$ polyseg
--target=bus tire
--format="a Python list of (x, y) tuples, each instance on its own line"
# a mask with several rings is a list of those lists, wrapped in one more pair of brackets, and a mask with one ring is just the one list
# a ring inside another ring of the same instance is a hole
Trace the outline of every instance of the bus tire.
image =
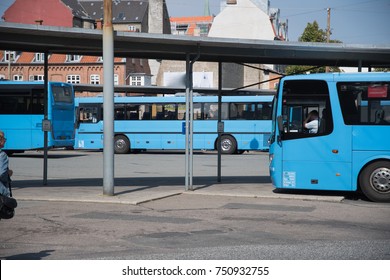
[(114, 139), (114, 150), (116, 154), (125, 154), (129, 152), (130, 150), (130, 142), (128, 138), (126, 136), (122, 135), (116, 135)]
[(236, 152), (237, 148), (237, 143), (234, 137), (233, 137), (229, 135), (222, 135), (221, 138), (221, 153), (224, 154), (233, 154)]
[(359, 179), (360, 188), (364, 195), (370, 200), (376, 202), (390, 202), (390, 161), (377, 161), (366, 166), (360, 174)]

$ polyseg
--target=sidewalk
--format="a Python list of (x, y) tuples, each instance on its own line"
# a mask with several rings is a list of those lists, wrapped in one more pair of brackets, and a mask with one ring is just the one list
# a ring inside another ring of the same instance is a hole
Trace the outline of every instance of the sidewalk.
[(270, 183), (248, 184), (241, 184), (218, 183), (210, 185), (195, 185), (193, 191), (185, 191), (185, 187), (180, 185), (144, 186), (115, 186), (114, 190), (115, 194), (114, 196), (103, 195), (103, 186), (57, 186), (52, 184), (45, 186), (36, 184), (31, 186), (23, 187), (14, 186), (13, 191), (13, 196), (19, 201), (27, 200), (34, 201), (51, 201), (74, 202), (103, 203), (115, 203), (136, 205), (155, 200), (177, 195), (193, 195), (195, 200), (204, 195), (215, 196), (244, 197), (257, 198), (292, 199), (320, 201), (339, 202), (345, 198), (339, 194), (327, 193), (300, 192), (298, 191), (275, 190)]

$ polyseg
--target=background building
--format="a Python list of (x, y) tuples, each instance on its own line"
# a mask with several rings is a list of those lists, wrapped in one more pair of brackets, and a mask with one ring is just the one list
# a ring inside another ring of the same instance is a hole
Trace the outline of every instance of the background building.
[[(197, 17), (169, 18), (165, 0), (113, 0), (113, 24), (115, 30), (127, 32), (140, 32), (194, 36), (202, 36), (247, 39), (274, 40), (287, 40), (287, 24), (280, 22), (278, 9), (270, 8), (269, 0), (221, 0), (221, 12), (215, 16), (210, 15), (208, 0), (204, 0), (204, 15)], [(3, 16), (4, 21), (17, 23), (86, 28), (102, 28), (103, 12), (103, 0), (17, 0), (6, 10)], [(133, 85), (184, 86), (185, 68), (185, 61), (159, 61), (152, 59), (115, 58), (115, 73), (114, 82), (119, 85)], [(87, 84), (103, 84), (103, 63), (101, 57), (51, 54), (49, 58), (49, 80)], [(5, 50), (0, 50), (0, 78), (15, 80), (43, 80), (43, 53), (34, 53), (16, 52)], [(269, 65), (251, 65), (251, 67), (235, 64), (223, 63), (223, 87), (236, 88), (252, 84), (251, 88), (274, 88), (275, 84), (267, 81), (273, 78), (273, 71), (278, 71), (279, 66)], [(206, 62), (195, 62), (194, 67), (194, 87), (218, 87), (218, 64)]]
[(211, 27), (215, 16), (194, 16), (192, 17), (171, 17), (170, 20), (171, 30), (171, 34), (175, 35), (179, 35), (196, 36), (204, 37), (208, 36)]
[[(16, 0), (4, 13), (3, 20), (7, 22), (53, 26), (90, 28), (101, 28), (103, 17), (103, 0)], [(124, 0), (113, 0), (113, 25), (115, 31), (162, 33), (170, 33), (170, 23), (165, 0), (148, 0), (144, 1)], [(49, 80), (88, 84), (103, 84), (103, 64), (102, 57), (51, 54), (49, 58)], [(0, 50), (0, 78), (23, 81), (43, 79), (43, 53), (16, 52), (5, 50)], [(120, 85), (151, 85), (153, 77), (157, 75), (159, 63), (154, 60), (126, 58), (115, 58), (114, 67), (114, 83)]]
[[(175, 18), (171, 18), (171, 33), (190, 36), (200, 36), (194, 30), (200, 26), (204, 26), (205, 18), (212, 19), (212, 24), (209, 25), (208, 34), (202, 34), (202, 36), (221, 38), (253, 39), (262, 40), (287, 40), (287, 23), (282, 23), (279, 18), (280, 12), (278, 8), (270, 8), (270, 0), (221, 0), (221, 9), (218, 15), (214, 16)], [(280, 66), (252, 64), (248, 67), (242, 65), (231, 63), (223, 63), (222, 76), (222, 86), (228, 88), (237, 88), (249, 85), (254, 85), (249, 87), (253, 89), (272, 89), (276, 87), (275, 81), (269, 81), (278, 76), (272, 73), (280, 71)], [(157, 84), (164, 86), (183, 86), (185, 71), (185, 62), (181, 61), (163, 61), (160, 71), (157, 77)], [(202, 87), (205, 85), (212, 87), (217, 87), (218, 83), (218, 64), (209, 62), (196, 62), (193, 69), (194, 73), (194, 87)], [(209, 10), (207, 7), (209, 1), (205, 0), (205, 14)]]

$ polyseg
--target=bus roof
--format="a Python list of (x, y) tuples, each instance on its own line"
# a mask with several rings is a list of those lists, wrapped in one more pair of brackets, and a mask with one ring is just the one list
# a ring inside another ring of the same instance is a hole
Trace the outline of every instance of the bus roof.
[(316, 80), (337, 81), (347, 81), (345, 80), (352, 81), (367, 81), (374, 80), (372, 81), (383, 80), (390, 80), (390, 73), (386, 72), (356, 72), (352, 73), (321, 73), (309, 74), (305, 74), (286, 76), (282, 78), (282, 82), (284, 80)]
[[(40, 85), (38, 86), (44, 85), (44, 81), (16, 81), (4, 80), (0, 80), (0, 85), (4, 85), (21, 86), (25, 86)], [(50, 81), (47, 83), (51, 84), (55, 84), (68, 85), (72, 86), (72, 84), (68, 83), (54, 81)]]

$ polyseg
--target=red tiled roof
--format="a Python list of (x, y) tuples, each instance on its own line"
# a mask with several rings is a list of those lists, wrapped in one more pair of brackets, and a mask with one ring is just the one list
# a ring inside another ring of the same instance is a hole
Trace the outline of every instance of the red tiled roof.
[(52, 54), (51, 56), (50, 54), (49, 61), (47, 62), (52, 63), (64, 63), (66, 58), (66, 55), (62, 54)]
[(19, 57), (17, 61), (19, 63), (32, 63), (34, 61), (35, 53), (26, 52), (22, 52), (19, 56)]
[(95, 63), (97, 62), (99, 57), (95, 56), (82, 56), (81, 61), (79, 62), (84, 63)]
[(193, 16), (189, 17), (170, 17), (170, 22), (188, 23), (203, 22), (212, 22), (214, 17), (212, 16)]
[(203, 23), (207, 22), (208, 23), (212, 23), (214, 18), (213, 16), (191, 16), (189, 17), (171, 17), (170, 20), (171, 23), (182, 24), (188, 24), (188, 28), (186, 34), (189, 35), (194, 35), (194, 31), (196, 28), (197, 23)]

